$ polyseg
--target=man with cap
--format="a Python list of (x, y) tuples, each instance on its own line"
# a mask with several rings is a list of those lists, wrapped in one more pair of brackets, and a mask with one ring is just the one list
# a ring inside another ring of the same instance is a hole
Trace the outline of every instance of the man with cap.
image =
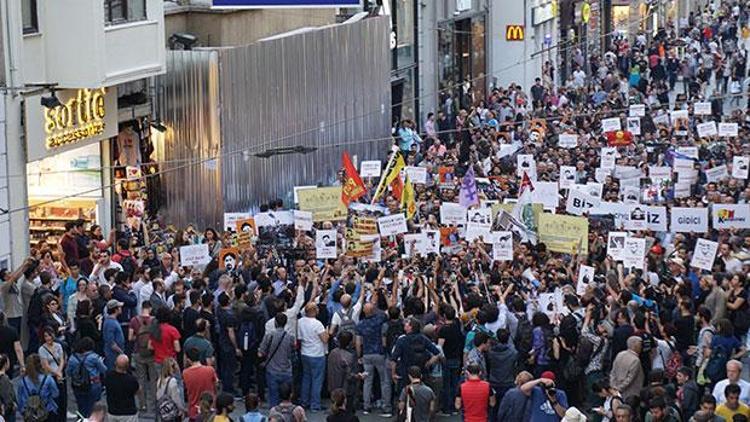
[(124, 353), (125, 347), (125, 340), (123, 331), (118, 319), (122, 311), (123, 303), (114, 299), (110, 299), (106, 305), (106, 316), (103, 322), (102, 329), (103, 345), (104, 343), (105, 365), (109, 371), (115, 367), (115, 360), (119, 355)]
[(568, 406), (567, 397), (566, 393), (562, 390), (555, 388), (555, 374), (551, 371), (546, 371), (541, 374), (541, 378), (527, 382), (521, 386), (521, 391), (530, 398), (530, 422), (557, 422), (564, 416)]

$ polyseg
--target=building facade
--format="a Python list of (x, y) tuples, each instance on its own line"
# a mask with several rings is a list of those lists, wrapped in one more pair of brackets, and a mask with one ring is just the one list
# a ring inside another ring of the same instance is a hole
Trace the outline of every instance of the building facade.
[[(152, 77), (165, 71), (164, 13), (162, 0), (137, 0), (125, 2), (114, 0), (23, 0), (16, 2), (3, 2), (1, 11), (4, 69), (4, 142), (0, 142), (5, 175), (0, 194), (0, 265), (17, 266), (27, 257), (29, 246), (55, 249), (67, 222), (82, 219), (88, 226), (99, 225), (105, 233), (111, 228), (123, 230), (146, 210), (149, 196), (147, 183), (136, 180), (152, 164), (149, 152), (152, 124), (156, 123), (151, 109)], [(7, 221), (8, 229), (3, 228), (3, 218)], [(8, 200), (3, 201), (5, 189)]]

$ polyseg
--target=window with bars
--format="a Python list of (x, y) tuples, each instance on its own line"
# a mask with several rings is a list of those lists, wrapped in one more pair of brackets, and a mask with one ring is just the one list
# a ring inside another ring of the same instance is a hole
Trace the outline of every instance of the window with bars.
[(104, 5), (105, 21), (107, 25), (115, 25), (130, 22), (144, 20), (147, 18), (146, 13), (146, 0), (104, 0)]

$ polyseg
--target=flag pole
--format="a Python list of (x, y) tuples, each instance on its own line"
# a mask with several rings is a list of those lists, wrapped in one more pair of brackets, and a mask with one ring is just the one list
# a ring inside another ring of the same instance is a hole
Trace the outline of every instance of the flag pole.
[(377, 194), (379, 191), (385, 180), (385, 176), (393, 163), (395, 159), (397, 152), (398, 151), (393, 151), (393, 152), (386, 167), (382, 173), (381, 172), (381, 177), (378, 185), (373, 195), (373, 198), (370, 205), (374, 205), (375, 202), (377, 198)]

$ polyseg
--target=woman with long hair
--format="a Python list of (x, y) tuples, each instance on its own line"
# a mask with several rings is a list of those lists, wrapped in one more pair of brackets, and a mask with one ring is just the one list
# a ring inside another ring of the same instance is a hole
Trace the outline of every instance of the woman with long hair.
[(95, 344), (91, 338), (87, 337), (83, 337), (75, 343), (75, 353), (71, 355), (66, 370), (67, 377), (71, 379), (71, 383), (78, 409), (78, 411), (84, 418), (88, 418), (91, 414), (94, 404), (101, 399), (103, 389), (102, 384), (103, 378), (106, 372), (106, 368), (101, 357), (93, 351)]
[(746, 277), (744, 274), (734, 274), (729, 283), (730, 289), (728, 293), (727, 302), (728, 317), (734, 327), (736, 336), (740, 338), (745, 335), (750, 327), (750, 305), (747, 300)]
[(92, 304), (91, 300), (86, 300), (78, 302), (76, 312), (75, 320), (76, 332), (75, 338), (79, 340), (88, 337), (95, 343), (94, 350), (100, 351), (101, 334), (97, 323), (92, 316)]
[(532, 320), (533, 329), (532, 332), (532, 349), (530, 353), (530, 364), (532, 364), (534, 369), (534, 374), (537, 378), (544, 372), (550, 369), (551, 363), (552, 350), (551, 345), (553, 341), (554, 333), (552, 330), (549, 318), (544, 312), (538, 312), (533, 315)]
[(222, 242), (217, 233), (213, 228), (206, 228), (204, 232), (202, 243), (206, 243), (208, 244), (210, 256), (213, 258), (217, 258), (222, 247)]
[(41, 320), (41, 331), (47, 328), (51, 329), (55, 339), (63, 345), (66, 341), (65, 336), (68, 326), (66, 317), (62, 312), (59, 300), (56, 296), (51, 296), (46, 299), (44, 305)]
[(67, 390), (64, 375), (64, 370), (66, 362), (64, 350), (62, 345), (56, 341), (55, 333), (51, 327), (48, 326), (42, 329), (42, 338), (43, 342), (38, 351), (41, 362), (45, 372), (51, 375), (56, 382), (59, 393), (60, 393), (56, 400), (58, 409), (58, 420), (65, 421), (67, 410)]
[(161, 373), (156, 385), (157, 412), (159, 416), (159, 420), (165, 422), (174, 422), (181, 421), (187, 409), (183, 398), (182, 389), (179, 380), (180, 369), (175, 358), (166, 358), (162, 363)]
[(170, 324), (171, 318), (171, 311), (166, 307), (162, 307), (157, 310), (155, 320), (153, 320), (149, 328), (150, 332), (150, 341), (154, 351), (154, 361), (156, 365), (157, 372), (161, 373), (164, 362), (167, 358), (176, 359), (177, 355), (180, 351), (180, 333), (174, 326)]
[(346, 393), (342, 388), (337, 388), (331, 392), (331, 413), (326, 420), (328, 422), (359, 422), (359, 420), (352, 410), (347, 409), (347, 398)]
[(80, 302), (86, 301), (90, 300), (87, 293), (88, 286), (88, 282), (85, 278), (80, 278), (76, 283), (76, 291), (69, 297), (67, 305), (67, 317), (69, 321), (75, 321), (77, 307)]
[[(16, 392), (19, 412), (26, 418), (41, 421), (57, 421), (59, 409), (56, 400), (60, 394), (57, 385), (53, 377), (44, 370), (40, 356), (37, 354), (31, 354), (26, 359), (25, 374), (18, 383)], [(40, 405), (37, 407), (37, 400), (33, 400), (33, 396), (39, 396)], [(63, 413), (62, 420), (67, 416)]]

